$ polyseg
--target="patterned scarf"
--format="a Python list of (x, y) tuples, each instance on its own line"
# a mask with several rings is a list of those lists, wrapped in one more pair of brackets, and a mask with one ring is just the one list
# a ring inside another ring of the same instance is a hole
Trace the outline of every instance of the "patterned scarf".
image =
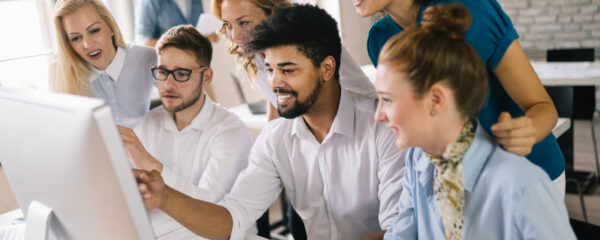
[(464, 188), (463, 167), (462, 160), (474, 137), (476, 122), (475, 120), (469, 120), (463, 127), (457, 141), (448, 145), (441, 157), (427, 154), (432, 164), (436, 165), (436, 172), (433, 185), (436, 201), (440, 210), (441, 218), (443, 225), (446, 240), (462, 239), (462, 233), (464, 202)]

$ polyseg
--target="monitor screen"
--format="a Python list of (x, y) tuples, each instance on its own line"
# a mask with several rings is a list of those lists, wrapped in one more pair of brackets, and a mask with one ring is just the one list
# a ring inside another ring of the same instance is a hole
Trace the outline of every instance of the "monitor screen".
[(28, 92), (0, 88), (0, 160), (19, 205), (25, 216), (28, 216), (28, 206), (34, 200), (51, 209), (53, 213), (50, 223), (50, 234), (61, 239), (154, 239), (154, 235), (127, 157), (112, 117), (110, 109), (102, 100), (84, 97), (61, 94)]

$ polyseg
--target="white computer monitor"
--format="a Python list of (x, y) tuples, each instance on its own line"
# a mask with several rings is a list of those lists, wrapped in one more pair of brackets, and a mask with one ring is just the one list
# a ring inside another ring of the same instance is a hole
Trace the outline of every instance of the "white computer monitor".
[[(26, 236), (34, 236), (34, 226), (44, 225), (43, 219), (44, 209), (50, 209), (52, 213), (48, 226), (50, 238), (67, 239), (154, 239), (154, 234), (131, 170), (131, 165), (123, 147), (111, 114), (110, 108), (98, 99), (60, 94), (26, 92), (0, 88), (0, 161), (19, 205), (27, 219)], [(43, 208), (29, 211), (29, 207), (32, 202), (39, 203)]]

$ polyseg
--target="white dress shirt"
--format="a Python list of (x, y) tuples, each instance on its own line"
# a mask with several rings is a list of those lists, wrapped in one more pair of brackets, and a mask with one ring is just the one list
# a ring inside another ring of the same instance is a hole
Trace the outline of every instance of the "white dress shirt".
[[(344, 47), (342, 47), (340, 61), (341, 63), (339, 71), (340, 79), (340, 85), (345, 89), (351, 92), (358, 93), (373, 98), (377, 98), (374, 86)], [(257, 67), (257, 78), (255, 83), (266, 98), (273, 106), (277, 107), (277, 98), (268, 82), (268, 73), (265, 65), (264, 58), (260, 53), (255, 54), (254, 63)]]
[(219, 204), (227, 208), (233, 218), (233, 227), (230, 239), (241, 239), (247, 230), (276, 199), (284, 187), (288, 198), (303, 221), (306, 228), (308, 239), (357, 239), (391, 227), (398, 214), (397, 206), (402, 186), (401, 181), (404, 170), (404, 151), (395, 146), (395, 139), (391, 131), (383, 124), (374, 122), (375, 100), (358, 94), (342, 90), (338, 109), (330, 130), (322, 143), (318, 142), (307, 127), (302, 117), (291, 119), (277, 119), (270, 122), (260, 134), (251, 151), (248, 168), (241, 173), (232, 190)]
[[(166, 111), (162, 105), (150, 111), (135, 129), (136, 134), (148, 152), (163, 164), (162, 176), (167, 185), (191, 197), (211, 202), (216, 202), (222, 199), (230, 190), (240, 172), (247, 166), (252, 141), (248, 129), (236, 115), (217, 105), (205, 94), (205, 101), (201, 110), (188, 127), (180, 131), (177, 128), (172, 114)], [(151, 210), (150, 214), (157, 236), (182, 227), (160, 210)]]
[(148, 152), (163, 164), (163, 170), (162, 175), (166, 184), (183, 193), (195, 198), (213, 202), (221, 200), (225, 194), (229, 192), (239, 173), (247, 166), (249, 154), (252, 142), (248, 129), (236, 115), (217, 105), (205, 94), (205, 101), (201, 110), (189, 126), (180, 131), (177, 128), (172, 114), (166, 111), (163, 106), (158, 107), (149, 112), (135, 130), (138, 137)]

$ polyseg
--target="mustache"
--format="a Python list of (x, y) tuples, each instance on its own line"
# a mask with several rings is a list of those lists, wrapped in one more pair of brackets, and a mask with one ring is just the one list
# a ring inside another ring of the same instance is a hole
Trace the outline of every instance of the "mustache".
[(297, 96), (297, 92), (292, 90), (288, 90), (281, 88), (276, 88), (274, 90), (273, 88), (273, 92), (276, 94), (278, 93), (281, 94), (291, 94), (295, 96)]
[(176, 92), (168, 90), (162, 92), (161, 91), (160, 96), (170, 95), (173, 95), (178, 96), (178, 94)]

